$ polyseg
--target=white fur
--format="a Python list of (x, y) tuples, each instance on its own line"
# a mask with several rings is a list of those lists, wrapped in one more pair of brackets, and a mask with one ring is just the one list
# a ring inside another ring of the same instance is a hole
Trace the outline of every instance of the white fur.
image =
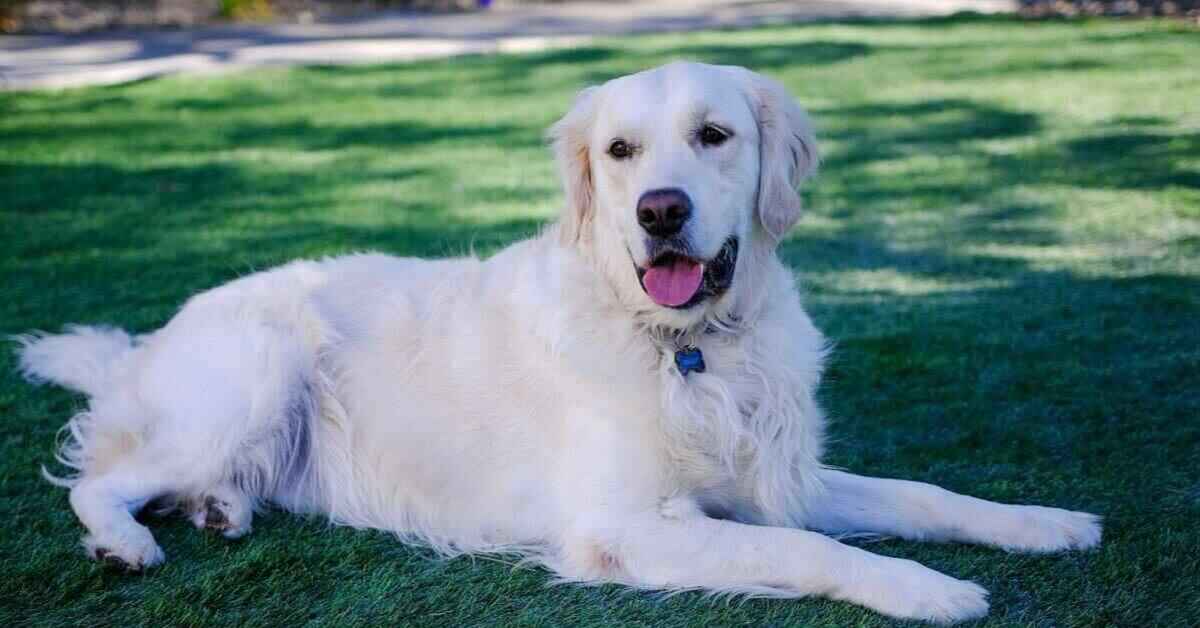
[[(135, 341), (119, 330), (73, 327), (61, 335), (24, 335), (19, 365), (27, 375), (87, 393), (89, 409), (71, 420), (60, 459), (72, 469), (70, 502), (87, 530), (87, 551), (138, 568), (160, 563), (165, 555), (133, 514), (152, 500), (167, 500), (186, 510), (195, 523), (236, 537), (249, 531), (252, 508), (262, 504), (327, 515), (338, 524), (388, 530), (448, 553), (517, 551), (547, 566), (567, 581), (619, 581), (640, 587), (791, 596), (820, 595), (859, 603), (892, 616), (951, 622), (986, 613), (986, 591), (909, 561), (877, 556), (806, 529), (984, 543), (1022, 552), (1085, 548), (1100, 542), (1096, 517), (1049, 508), (995, 504), (915, 483), (857, 477), (820, 466), (823, 419), (815, 400), (826, 343), (802, 308), (791, 272), (775, 257), (775, 243), (800, 215), (797, 186), (816, 166), (816, 145), (806, 117), (779, 85), (742, 69), (678, 63), (617, 80), (587, 91), (551, 132), (569, 200), (562, 222), (489, 258), (433, 261), (364, 255), (294, 263), (239, 279), (192, 298), (166, 326)], [(733, 284), (725, 294), (685, 310), (658, 307), (643, 293), (632, 265), (649, 262), (633, 210), (639, 193), (659, 186), (685, 189), (697, 207), (685, 234), (698, 254), (712, 257), (731, 234), (742, 242)], [(680, 375), (673, 351), (687, 343), (702, 349), (708, 372)], [(699, 146), (694, 128), (707, 119), (734, 132), (721, 146)], [(614, 136), (637, 144), (635, 158), (617, 162), (604, 152)]]

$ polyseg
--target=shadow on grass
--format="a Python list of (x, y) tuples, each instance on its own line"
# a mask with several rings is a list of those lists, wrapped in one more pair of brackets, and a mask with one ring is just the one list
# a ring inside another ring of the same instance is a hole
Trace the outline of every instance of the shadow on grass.
[(301, 150), (317, 150), (368, 147), (403, 149), (438, 143), (465, 143), (481, 141), (511, 148), (539, 147), (543, 142), (540, 133), (523, 127), (498, 125), (433, 125), (416, 120), (397, 122), (362, 124), (325, 124), (306, 119), (269, 121), (239, 121), (213, 128), (210, 133), (200, 136), (188, 133), (175, 133), (179, 123), (159, 120), (107, 122), (31, 124), (7, 134), (7, 141), (31, 143), (63, 141), (67, 137), (73, 142), (85, 141), (127, 143), (129, 138), (136, 138), (137, 146), (144, 150), (178, 150), (224, 148), (280, 147)]
[[(431, 169), (390, 169), (361, 172), (349, 179), (344, 171), (329, 175), (265, 169), (249, 171), (227, 164), (206, 164), (186, 167), (120, 168), (104, 163), (35, 166), (0, 162), (0, 184), (8, 193), (3, 210), (6, 248), (0, 256), (0, 267), (10, 294), (38, 295), (36, 299), (11, 301), (0, 309), (5, 334), (32, 327), (55, 328), (66, 322), (41, 319), (47, 301), (59, 301), (73, 320), (122, 322), (117, 312), (150, 307), (150, 315), (140, 311), (137, 320), (157, 324), (191, 294), (257, 269), (293, 259), (371, 249), (427, 257), (493, 252), (501, 246), (534, 233), (541, 223), (533, 219), (494, 220), (485, 225), (448, 214), (449, 207), (418, 199), (392, 198), (370, 224), (353, 224), (327, 214), (341, 192), (357, 185), (396, 184), (407, 179), (442, 180), (442, 173)], [(474, 202), (541, 202), (553, 192), (535, 187), (520, 190), (468, 183), (460, 194)]]
[(379, 81), (368, 88), (384, 98), (401, 98), (412, 95), (459, 97), (472, 94), (527, 98), (531, 95), (566, 89), (572, 91), (674, 60), (690, 60), (719, 64), (733, 64), (768, 71), (799, 63), (812, 67), (834, 64), (868, 55), (872, 47), (861, 43), (814, 40), (768, 46), (740, 45), (687, 45), (644, 50), (622, 48), (606, 45), (584, 46), (497, 57), (482, 55), (469, 55), (431, 64), (431, 71), (419, 77), (407, 76), (402, 65), (391, 65), (348, 68), (321, 66), (310, 67), (306, 71), (321, 77), (336, 76), (359, 82)]

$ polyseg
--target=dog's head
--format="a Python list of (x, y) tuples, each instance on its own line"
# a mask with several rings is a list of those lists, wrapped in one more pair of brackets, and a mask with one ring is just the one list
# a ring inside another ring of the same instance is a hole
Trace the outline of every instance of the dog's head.
[(818, 160), (815, 141), (806, 115), (778, 83), (742, 68), (691, 63), (673, 63), (583, 90), (568, 114), (550, 129), (566, 192), (567, 204), (559, 229), (565, 242), (583, 248), (625, 302), (649, 316), (652, 323), (682, 328), (697, 322), (739, 289), (739, 266), (770, 253), (800, 215), (799, 183), (815, 170)]

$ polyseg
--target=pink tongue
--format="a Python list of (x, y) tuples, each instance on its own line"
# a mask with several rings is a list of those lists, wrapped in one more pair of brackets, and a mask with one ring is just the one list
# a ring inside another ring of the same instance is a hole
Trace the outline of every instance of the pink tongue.
[(672, 264), (652, 267), (646, 270), (642, 281), (647, 292), (653, 301), (660, 305), (674, 307), (687, 303), (699, 289), (702, 280), (703, 268), (701, 264), (678, 257)]

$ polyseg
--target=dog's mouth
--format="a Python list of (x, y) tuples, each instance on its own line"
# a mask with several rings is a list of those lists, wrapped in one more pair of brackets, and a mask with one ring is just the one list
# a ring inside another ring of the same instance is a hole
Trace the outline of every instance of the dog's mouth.
[(712, 259), (705, 261), (694, 258), (681, 248), (675, 247), (669, 243), (663, 245), (653, 256), (649, 267), (643, 268), (634, 263), (643, 291), (657, 304), (668, 308), (683, 309), (691, 307), (707, 299), (718, 297), (728, 289), (732, 282), (739, 246), (737, 238), (731, 236)]

